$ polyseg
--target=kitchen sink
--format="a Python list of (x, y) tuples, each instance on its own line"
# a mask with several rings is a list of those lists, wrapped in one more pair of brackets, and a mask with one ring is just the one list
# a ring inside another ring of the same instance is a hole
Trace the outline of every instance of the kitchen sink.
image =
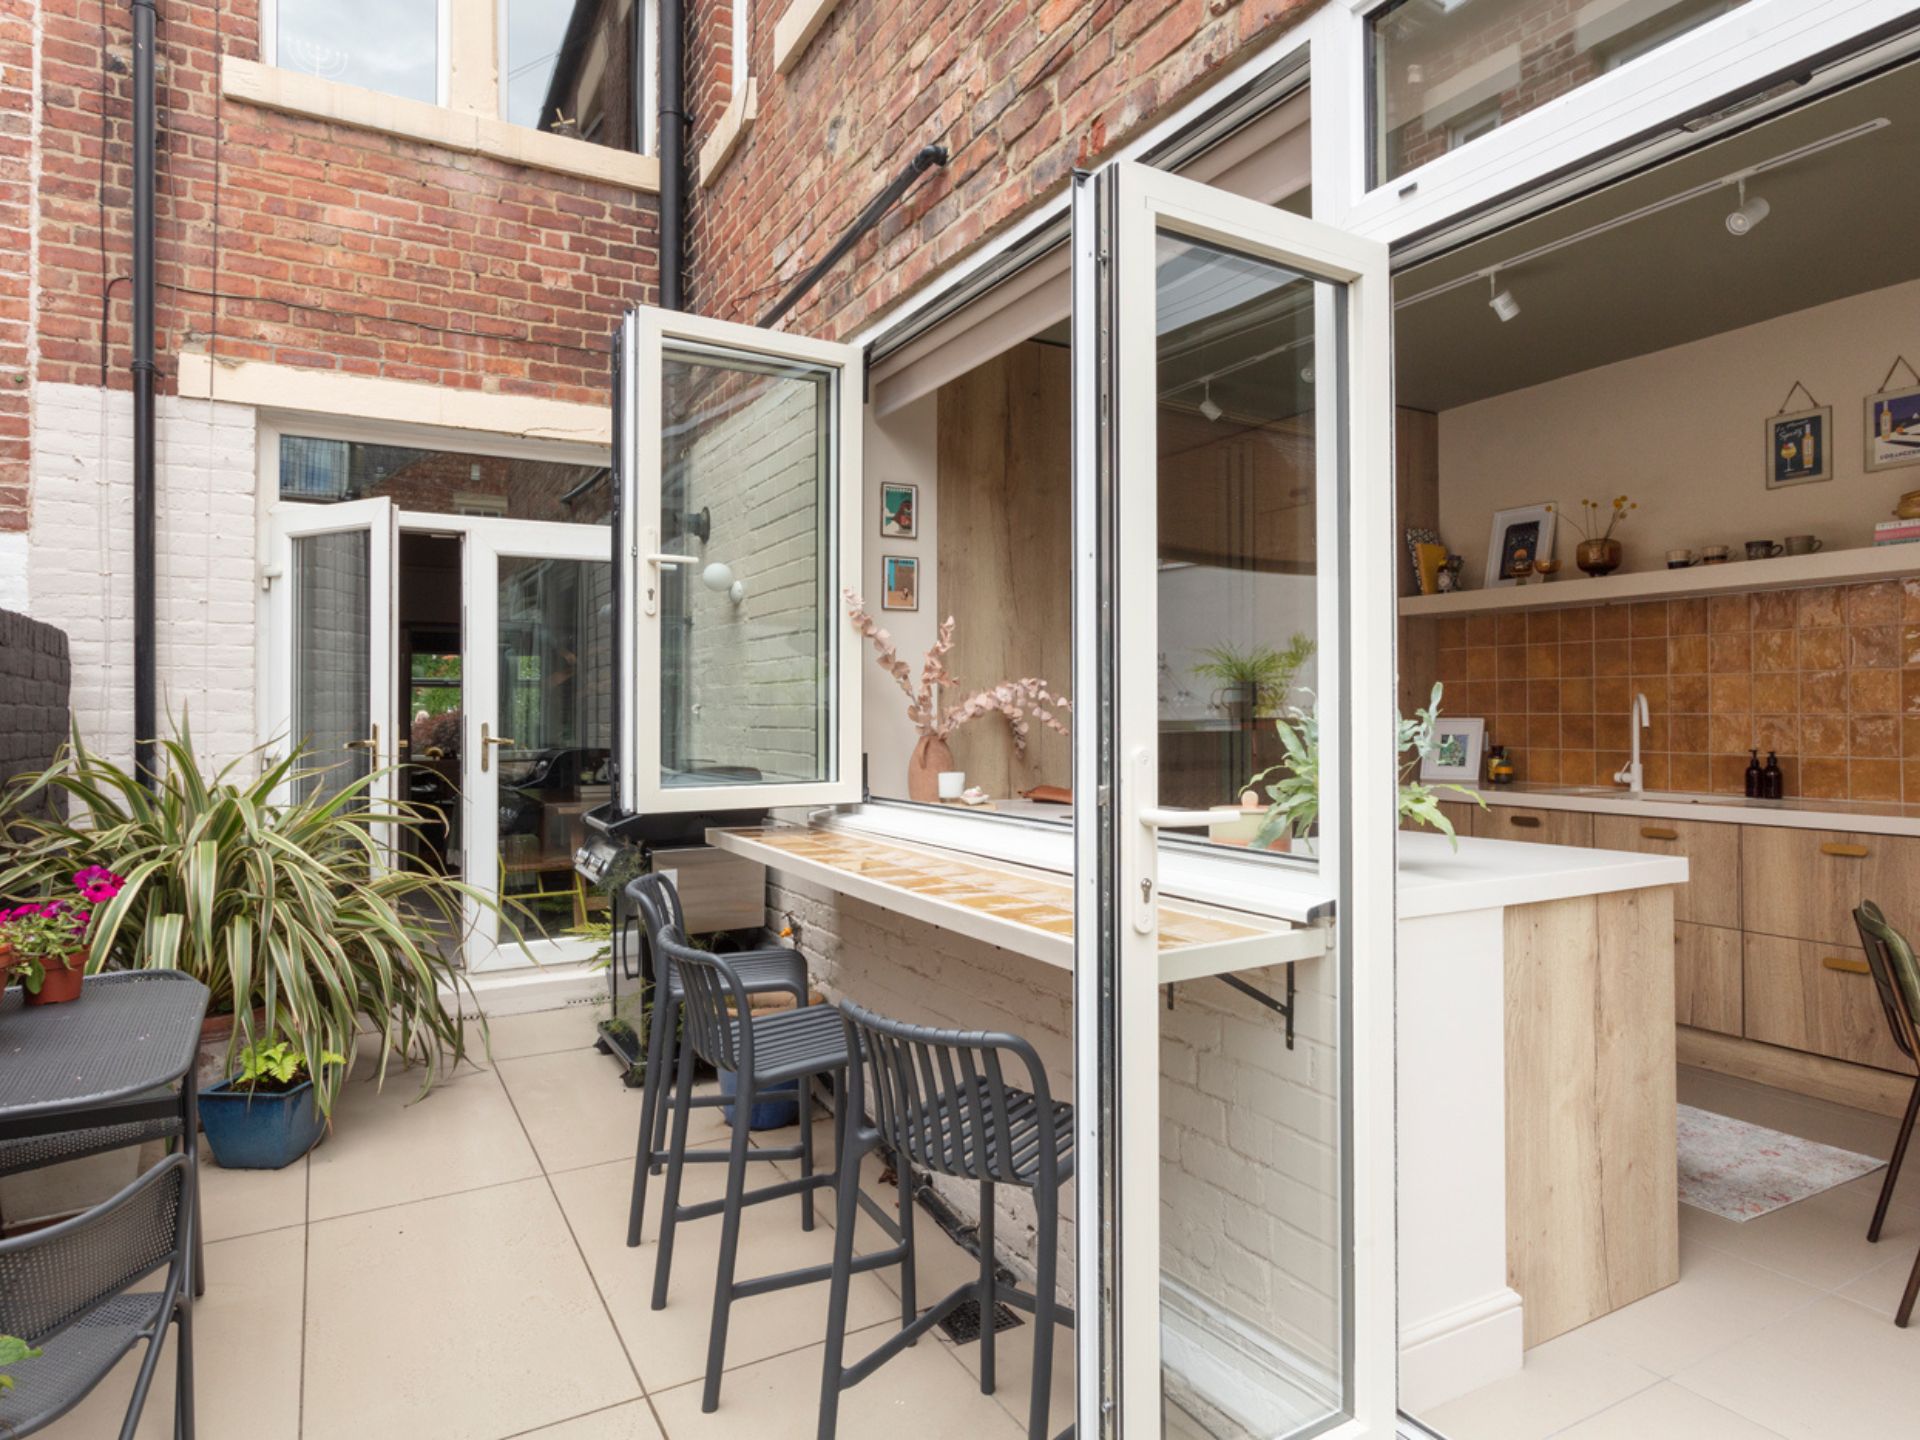
[(1637, 795), (1625, 788), (1613, 786), (1574, 786), (1570, 787), (1543, 787), (1530, 793), (1545, 795), (1595, 797), (1619, 800), (1649, 801), (1668, 804), (1699, 804), (1720, 798), (1690, 793), (1646, 791)]

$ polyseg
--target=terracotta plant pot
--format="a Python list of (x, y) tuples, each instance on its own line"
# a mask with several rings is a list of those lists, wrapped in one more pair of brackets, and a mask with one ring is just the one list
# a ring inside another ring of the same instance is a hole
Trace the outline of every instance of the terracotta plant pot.
[(44, 974), (39, 993), (27, 993), (24, 1003), (28, 1005), (43, 1005), (68, 1002), (80, 998), (88, 953), (81, 951), (62, 957), (46, 957), (43, 962)]
[(942, 738), (922, 735), (910, 757), (908, 771), (908, 794), (912, 801), (931, 803), (938, 801), (938, 775), (958, 768), (950, 748)]
[(1577, 548), (1576, 563), (1583, 572), (1593, 576), (1603, 576), (1619, 568), (1623, 561), (1623, 548), (1618, 538), (1582, 541)]

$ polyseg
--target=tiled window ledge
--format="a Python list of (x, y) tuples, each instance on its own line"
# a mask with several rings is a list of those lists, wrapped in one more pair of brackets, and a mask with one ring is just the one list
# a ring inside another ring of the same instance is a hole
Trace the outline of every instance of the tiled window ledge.
[(439, 147), (651, 193), (659, 191), (657, 158), (514, 125), (498, 117), (400, 98), (228, 55), (222, 59), (221, 84), (224, 97), (281, 112), (315, 118), (432, 144)]

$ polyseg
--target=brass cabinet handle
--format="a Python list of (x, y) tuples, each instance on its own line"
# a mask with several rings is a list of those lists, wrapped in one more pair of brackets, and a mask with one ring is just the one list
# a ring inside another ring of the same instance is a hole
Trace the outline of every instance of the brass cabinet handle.
[(1672, 828), (1652, 826), (1642, 826), (1640, 832), (1642, 837), (1651, 840), (1673, 841), (1679, 838), (1679, 832)]
[(1822, 958), (1822, 965), (1829, 970), (1850, 974), (1866, 975), (1872, 973), (1867, 961), (1835, 956), (1827, 956)]
[(1828, 842), (1820, 844), (1820, 852), (1825, 855), (1843, 858), (1866, 858), (1869, 853), (1868, 848), (1863, 845)]
[(1542, 824), (1540, 817), (1528, 815), (1510, 815), (1508, 819), (1510, 825), (1522, 828), (1538, 828)]

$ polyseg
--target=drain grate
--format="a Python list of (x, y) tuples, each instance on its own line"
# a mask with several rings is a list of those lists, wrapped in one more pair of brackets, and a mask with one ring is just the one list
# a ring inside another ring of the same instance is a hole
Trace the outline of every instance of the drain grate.
[[(981, 1337), (980, 1308), (977, 1299), (969, 1299), (960, 1303), (937, 1324), (955, 1345), (973, 1343)], [(996, 1303), (994, 1310), (994, 1329), (997, 1333), (1021, 1326), (1024, 1322), (1014, 1310), (1005, 1304)]]

